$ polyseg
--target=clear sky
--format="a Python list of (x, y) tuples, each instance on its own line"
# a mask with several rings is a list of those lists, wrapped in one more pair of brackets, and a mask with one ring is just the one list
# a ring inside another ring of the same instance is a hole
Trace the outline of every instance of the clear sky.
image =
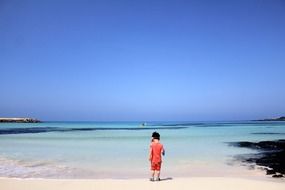
[(184, 120), (192, 121), (203, 120), (241, 120), (285, 115), (285, 0), (227, 0), (223, 1), (139, 0), (112, 0), (90, 1), (36, 0), (32, 1), (22, 0), (0, 0), (0, 116), (27, 116), (47, 120)]

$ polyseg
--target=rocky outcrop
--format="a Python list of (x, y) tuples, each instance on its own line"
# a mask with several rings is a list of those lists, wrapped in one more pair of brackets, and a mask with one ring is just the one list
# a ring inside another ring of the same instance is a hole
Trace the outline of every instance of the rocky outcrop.
[(40, 120), (32, 118), (0, 118), (0, 124), (2, 121), (2, 123), (4, 122), (7, 123), (5, 122), (10, 123), (37, 123), (41, 122)]
[(245, 141), (237, 142), (229, 143), (229, 144), (234, 146), (253, 149), (258, 151), (257, 153), (240, 155), (239, 155), (235, 158), (243, 163), (250, 163), (248, 164), (254, 163), (258, 166), (260, 166), (265, 170), (267, 175), (273, 175), (271, 176), (277, 178), (281, 177), (285, 177), (285, 142), (284, 138), (279, 140), (268, 141), (252, 142)]
[(257, 121), (285, 121), (285, 116), (281, 116), (283, 117), (273, 118), (268, 119), (254, 120)]

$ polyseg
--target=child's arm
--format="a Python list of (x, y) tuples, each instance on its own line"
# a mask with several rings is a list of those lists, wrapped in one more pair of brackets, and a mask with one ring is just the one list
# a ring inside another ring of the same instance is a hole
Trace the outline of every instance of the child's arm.
[(149, 161), (153, 160), (152, 159), (152, 146), (150, 146), (149, 153)]
[(165, 156), (165, 150), (163, 146), (162, 149), (162, 155)]

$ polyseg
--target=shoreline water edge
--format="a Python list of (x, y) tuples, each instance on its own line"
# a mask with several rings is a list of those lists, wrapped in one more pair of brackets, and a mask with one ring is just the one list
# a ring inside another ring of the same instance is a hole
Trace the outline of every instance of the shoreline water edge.
[[(219, 177), (223, 176), (232, 177), (254, 177), (269, 176), (284, 179), (284, 152), (285, 140), (281, 138), (285, 133), (285, 123), (258, 122), (232, 123), (227, 122), (217, 123), (199, 123), (177, 124), (173, 123), (157, 124), (151, 124), (142, 127), (139, 122), (135, 123), (119, 123), (113, 122), (109, 123), (89, 122), (49, 122), (47, 123), (24, 124), (18, 123), (0, 124), (0, 153), (0, 176), (5, 177), (34, 178), (60, 178), (81, 179), (112, 178), (118, 176), (123, 179), (147, 177), (149, 166), (145, 157), (148, 153), (148, 147), (151, 132), (155, 130), (162, 134), (162, 140), (166, 148), (166, 155), (161, 173), (176, 177)], [(233, 158), (239, 162), (262, 167), (264, 171), (251, 171), (244, 167), (231, 166), (230, 159)], [(176, 149), (181, 146), (185, 148)]]

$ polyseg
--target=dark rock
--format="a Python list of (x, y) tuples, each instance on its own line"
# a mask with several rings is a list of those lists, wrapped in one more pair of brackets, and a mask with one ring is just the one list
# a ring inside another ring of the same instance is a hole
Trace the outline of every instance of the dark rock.
[(256, 121), (285, 121), (285, 116), (281, 116), (283, 117), (273, 118), (265, 119), (257, 120), (253, 120)]
[(266, 171), (266, 175), (271, 175), (275, 174), (275, 171), (272, 169), (267, 169)]
[(285, 176), (281, 174), (280, 174), (275, 174), (271, 177), (277, 178), (281, 178)]
[(31, 118), (0, 118), (0, 123), (37, 123), (41, 122), (40, 120)]
[(241, 147), (249, 148), (259, 150), (259, 153), (240, 156), (236, 158), (242, 162), (249, 163), (249, 164), (254, 163), (259, 166), (265, 167), (271, 169), (266, 169), (266, 174), (268, 175), (272, 175), (272, 174), (276, 175), (275, 177), (279, 176), (280, 175), (276, 173), (280, 173), (281, 177), (285, 177), (282, 175), (285, 174), (285, 140), (281, 139), (283, 140), (270, 141), (252, 142), (243, 141), (245, 142), (238, 142), (230, 143), (230, 145)]

